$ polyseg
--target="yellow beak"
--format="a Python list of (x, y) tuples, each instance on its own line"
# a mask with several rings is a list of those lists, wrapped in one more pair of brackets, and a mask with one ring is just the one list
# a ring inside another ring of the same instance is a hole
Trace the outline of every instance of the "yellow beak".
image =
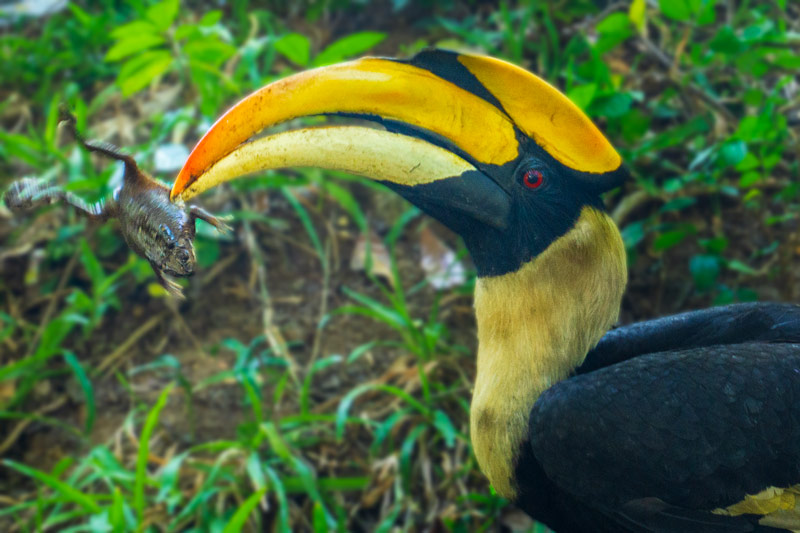
[[(486, 57), (431, 52), (456, 63), (455, 68), (428, 65), (418, 56), (409, 62), (375, 58), (367, 58), (302, 72), (265, 86), (236, 104), (212, 126), (194, 149), (172, 186), (171, 198), (185, 200), (224, 181), (258, 170), (296, 166), (312, 166), (346, 171), (403, 186), (420, 185), (512, 163), (520, 156), (520, 138), (528, 136), (560, 162), (580, 172), (603, 173), (617, 169), (621, 163), (620, 157), (590, 120), (561, 93), (529, 72), (502, 61)], [(308, 128), (273, 134), (245, 144), (255, 133), (293, 119), (316, 115), (346, 115), (384, 124), (386, 130), (357, 126), (336, 126)]]

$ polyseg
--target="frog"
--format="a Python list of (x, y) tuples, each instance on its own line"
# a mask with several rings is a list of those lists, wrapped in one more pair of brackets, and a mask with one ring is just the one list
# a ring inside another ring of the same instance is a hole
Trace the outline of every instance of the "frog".
[(58, 202), (63, 202), (91, 221), (102, 222), (112, 219), (118, 219), (121, 234), (130, 249), (148, 261), (160, 285), (171, 295), (177, 298), (183, 298), (182, 287), (169, 277), (188, 277), (194, 274), (197, 262), (194, 244), (197, 219), (207, 222), (223, 233), (231, 230), (224, 220), (196, 205), (185, 205), (180, 201), (170, 202), (170, 188), (141, 170), (132, 156), (124, 154), (114, 145), (104, 142), (87, 140), (78, 132), (75, 119), (72, 115), (62, 113), (62, 119), (74, 137), (85, 149), (123, 163), (124, 169), (122, 184), (106, 200), (90, 204), (75, 194), (49, 182), (31, 177), (21, 178), (10, 185), (5, 194), (5, 203), (9, 210), (15, 213)]

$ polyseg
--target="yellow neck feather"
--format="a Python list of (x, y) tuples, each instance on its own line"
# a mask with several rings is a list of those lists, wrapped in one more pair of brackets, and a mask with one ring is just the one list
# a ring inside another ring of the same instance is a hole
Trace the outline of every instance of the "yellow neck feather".
[(513, 476), (517, 453), (527, 436), (530, 409), (540, 394), (552, 385), (568, 376), (616, 320), (627, 277), (625, 250), (618, 230), (607, 214), (585, 206), (574, 228), (551, 244), (545, 251), (515, 272), (500, 276), (479, 279), (475, 290), (475, 305), (479, 342), (476, 379), (471, 408), (471, 439), (479, 464), (499, 494), (513, 499), (516, 493)]

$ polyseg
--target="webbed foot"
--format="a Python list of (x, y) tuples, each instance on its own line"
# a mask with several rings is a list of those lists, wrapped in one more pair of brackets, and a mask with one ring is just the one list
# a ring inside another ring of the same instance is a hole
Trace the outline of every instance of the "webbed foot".
[(164, 273), (155, 265), (151, 264), (151, 265), (160, 285), (172, 296), (178, 299), (186, 299), (182, 291), (182, 286), (176, 282), (166, 277)]
[(59, 188), (54, 186), (48, 186), (47, 183), (35, 178), (23, 178), (12, 183), (7, 190), (4, 197), (5, 203), (10, 210), (15, 212), (32, 209), (38, 206), (53, 202), (61, 198), (61, 192)]

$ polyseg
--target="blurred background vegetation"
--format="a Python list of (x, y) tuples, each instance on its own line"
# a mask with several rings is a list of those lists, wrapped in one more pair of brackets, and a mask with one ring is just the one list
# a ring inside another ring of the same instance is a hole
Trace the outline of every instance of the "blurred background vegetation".
[[(61, 205), (15, 217), (0, 205), (0, 531), (544, 531), (493, 493), (472, 458), (467, 425), (475, 343), (471, 301), (474, 272), (459, 239), (380, 187), (347, 175), (302, 169), (268, 173), (218, 189), (199, 199), (211, 211), (232, 216), (235, 233), (224, 236), (201, 224), (197, 243), (200, 272), (185, 285), (186, 301), (171, 300), (155, 282), (149, 265), (125, 248), (112, 222), (95, 228)], [(556, 85), (593, 118), (622, 153), (635, 179), (606, 199), (629, 248), (630, 282), (620, 322), (624, 323), (687, 309), (747, 300), (800, 301), (800, 185), (797, 154), (800, 112), (800, 4), (794, 0), (677, 0), (505, 2), (323, 0), (250, 2), (246, 0), (26, 1), (0, 3), (0, 189), (26, 174), (51, 179), (92, 202), (108, 196), (121, 180), (121, 167), (90, 157), (58, 128), (58, 104), (67, 101), (86, 136), (119, 144), (147, 170), (169, 184), (195, 142), (225, 108), (253, 89), (298, 70), (368, 54), (406, 57), (429, 45), (486, 53), (523, 65)]]

